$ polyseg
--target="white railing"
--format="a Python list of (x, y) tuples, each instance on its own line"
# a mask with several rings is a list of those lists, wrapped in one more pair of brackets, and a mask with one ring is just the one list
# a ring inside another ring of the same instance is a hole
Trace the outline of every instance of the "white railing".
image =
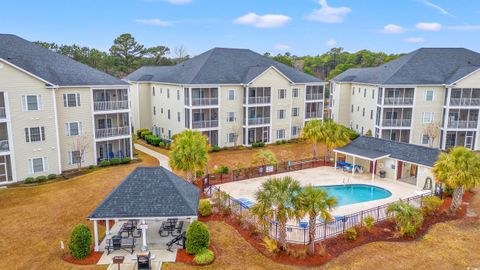
[(387, 127), (407, 127), (411, 126), (411, 119), (384, 119), (382, 122), (382, 126)]
[(448, 123), (448, 128), (463, 128), (476, 129), (478, 124), (478, 122), (476, 121), (455, 120), (449, 120)]
[(0, 107), (0, 118), (6, 118), (6, 111), (5, 107)]
[(384, 105), (413, 105), (413, 97), (394, 98), (385, 97), (384, 101)]
[(128, 104), (128, 100), (122, 100), (120, 101), (95, 101), (94, 104), (94, 110), (97, 111), (105, 111), (120, 110), (124, 110), (129, 108)]
[(323, 94), (316, 93), (312, 93), (308, 94), (307, 92), (306, 96), (306, 100), (322, 100), (323, 98)]
[(258, 96), (256, 97), (248, 97), (248, 104), (269, 104), (271, 101), (271, 97), (269, 96)]
[(257, 125), (270, 124), (270, 117), (259, 117), (255, 118), (249, 118), (248, 120), (248, 124), (251, 125)]
[(322, 118), (322, 112), (307, 112), (305, 113), (305, 117), (306, 119), (315, 118)]
[(450, 101), (450, 106), (480, 106), (480, 98), (451, 98)]
[(9, 150), (9, 144), (8, 140), (0, 140), (0, 152), (10, 151)]
[(95, 134), (96, 138), (116, 137), (117, 136), (129, 135), (130, 134), (130, 130), (129, 126), (126, 126), (124, 127), (107, 128), (101, 129), (97, 129), (95, 130)]
[(206, 120), (204, 121), (194, 121), (192, 122), (192, 126), (194, 129), (207, 128), (211, 128), (218, 127), (218, 120)]
[(192, 101), (192, 106), (207, 106), (218, 105), (218, 97), (213, 97), (215, 98), (193, 98)]

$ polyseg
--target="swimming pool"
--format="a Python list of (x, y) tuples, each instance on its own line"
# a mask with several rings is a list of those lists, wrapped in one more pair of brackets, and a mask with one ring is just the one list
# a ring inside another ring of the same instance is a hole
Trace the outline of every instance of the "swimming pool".
[(349, 184), (345, 185), (319, 186), (315, 186), (328, 192), (329, 196), (334, 196), (337, 200), (337, 206), (341, 206), (364, 202), (377, 200), (386, 198), (391, 197), (392, 193), (385, 189), (378, 187), (370, 185), (358, 184)]

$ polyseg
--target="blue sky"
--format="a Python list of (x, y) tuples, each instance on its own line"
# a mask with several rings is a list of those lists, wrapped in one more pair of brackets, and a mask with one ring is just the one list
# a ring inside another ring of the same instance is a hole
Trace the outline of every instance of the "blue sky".
[(260, 52), (282, 53), (287, 51), (297, 55), (314, 55), (323, 53), (333, 46), (344, 47), (348, 52), (366, 49), (391, 53), (408, 52), (420, 47), (465, 47), (480, 52), (480, 0), (474, 0), (115, 0), (34, 0), (2, 0), (2, 14), (0, 18), (0, 32), (16, 34), (29, 40), (39, 40), (67, 44), (76, 44), (108, 50), (117, 35), (130, 32), (138, 41), (147, 46), (165, 45), (171, 48), (182, 45), (186, 48), (188, 54), (195, 55), (214, 47), (248, 48)]

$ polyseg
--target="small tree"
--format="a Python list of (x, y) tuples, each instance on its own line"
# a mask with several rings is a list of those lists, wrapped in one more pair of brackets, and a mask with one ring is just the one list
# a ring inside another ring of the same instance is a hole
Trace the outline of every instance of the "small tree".
[(417, 229), (421, 227), (423, 223), (423, 216), (420, 209), (414, 207), (403, 201), (398, 201), (400, 202), (393, 203), (388, 206), (386, 211), (387, 215), (394, 214), (393, 220), (395, 221), (397, 228), (398, 233), (401, 237), (405, 235), (409, 237), (414, 237), (416, 233)]
[(193, 182), (195, 176), (195, 172), (199, 170), (203, 170), (206, 168), (208, 160), (208, 149), (207, 138), (198, 131), (186, 130), (176, 136), (172, 146), (172, 151), (170, 155), (170, 166), (174, 169), (180, 170), (186, 173), (186, 177), (189, 182)]
[(87, 152), (90, 147), (92, 139), (89, 135), (84, 133), (85, 134), (77, 135), (79, 136), (74, 136), (72, 140), (72, 150), (76, 151), (71, 154), (78, 153), (78, 155), (74, 156), (72, 156), (72, 159), (76, 159), (79, 161), (75, 164), (77, 164), (77, 168), (79, 171), (82, 167), (82, 165), (85, 160), (85, 156)]
[(252, 160), (252, 163), (257, 166), (275, 165), (279, 162), (278, 161), (274, 153), (268, 150), (261, 150), (255, 154)]
[(238, 141), (239, 135), (242, 129), (243, 128), (239, 125), (241, 124), (234, 123), (236, 124), (231, 125), (230, 129), (230, 133), (234, 134), (233, 135), (233, 140), (234, 148), (236, 149), (238, 146)]
[(69, 249), (72, 256), (77, 259), (81, 259), (86, 258), (90, 254), (92, 241), (91, 238), (91, 233), (90, 229), (87, 225), (83, 224), (79, 224), (74, 227), (71, 233), (69, 245)]
[(210, 241), (209, 232), (207, 226), (203, 223), (199, 221), (193, 221), (189, 226), (186, 233), (186, 240), (185, 244), (186, 246), (186, 250), (188, 254), (197, 254), (203, 250), (208, 248)]
[(424, 135), (425, 133), (428, 137), (429, 139), (429, 147), (433, 147), (434, 145), (435, 140), (439, 137), (440, 133), (439, 123), (433, 122), (432, 123), (426, 124), (424, 127)]

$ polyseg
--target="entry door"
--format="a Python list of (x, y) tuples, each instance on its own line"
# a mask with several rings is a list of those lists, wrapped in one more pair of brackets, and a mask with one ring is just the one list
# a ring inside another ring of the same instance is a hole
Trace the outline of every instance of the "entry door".
[(397, 170), (397, 179), (401, 179), (402, 177), (403, 164), (400, 160), (398, 163)]

